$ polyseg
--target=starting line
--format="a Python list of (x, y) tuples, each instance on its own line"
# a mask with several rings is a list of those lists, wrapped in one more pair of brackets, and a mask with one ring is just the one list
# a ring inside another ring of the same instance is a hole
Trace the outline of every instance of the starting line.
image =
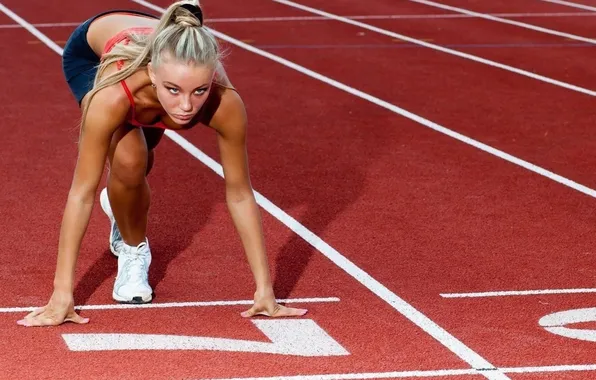
[(432, 377), (455, 376), (475, 376), (492, 371), (499, 371), (506, 374), (515, 373), (521, 374), (542, 373), (547, 373), (573, 371), (596, 371), (596, 364), (587, 364), (585, 365), (565, 365), (551, 366), (529, 367), (512, 367), (492, 369), (449, 369), (437, 370), (415, 371), (383, 372), (377, 373), (355, 373), (333, 374), (302, 375), (292, 376), (263, 377), (241, 378), (224, 378), (202, 379), (200, 380), (333, 380), (356, 379), (402, 378), (421, 378)]
[[(162, 334), (110, 333), (91, 333), (61, 334), (63, 340), (70, 351), (84, 352), (101, 351), (160, 350), (194, 350), (239, 352), (311, 357), (338, 356), (351, 355), (348, 351), (313, 320), (309, 319), (273, 319), (269, 320), (255, 319), (251, 323), (266, 336), (269, 341), (254, 341), (238, 339), (211, 337)], [(74, 306), (78, 310), (150, 309), (164, 308), (252, 305), (254, 300), (237, 300), (235, 301), (213, 301), (166, 303), (132, 304), (86, 305)], [(340, 298), (334, 297), (325, 298), (309, 298), (277, 299), (278, 303), (284, 304), (295, 303), (312, 303), (339, 302)], [(0, 313), (8, 313), (32, 311), (39, 307), (10, 307), (0, 309)]]
[[(188, 302), (159, 303), (139, 304), (117, 304), (95, 305), (83, 305), (75, 306), (75, 310), (104, 310), (127, 309), (160, 308), (195, 307), (209, 307), (228, 306), (251, 305), (255, 302), (252, 300), (233, 300), (231, 301), (210, 301)], [(327, 297), (325, 298), (305, 298), (281, 299), (275, 300), (279, 303), (285, 304), (296, 303), (315, 303), (338, 302), (341, 300), (336, 297)], [(40, 307), (7, 307), (5, 308), (0, 308), (0, 313), (31, 312)]]

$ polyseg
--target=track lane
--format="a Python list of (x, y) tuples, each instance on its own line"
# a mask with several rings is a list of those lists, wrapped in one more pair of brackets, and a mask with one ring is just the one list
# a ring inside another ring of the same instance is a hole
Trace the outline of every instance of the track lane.
[[(583, 11), (580, 9), (576, 9), (561, 5), (541, 1), (527, 0), (516, 2), (498, 1), (484, 2), (480, 2), (472, 0), (440, 0), (434, 2), (442, 4), (465, 9), (471, 11), (488, 14), (513, 12), (526, 13), (564, 13), (572, 11)], [(590, 38), (594, 38), (594, 29), (596, 26), (596, 20), (593, 16), (549, 17), (530, 17), (519, 20), (516, 18), (515, 20), (533, 25)], [(429, 9), (439, 9), (429, 5)], [(586, 14), (590, 11), (584, 11)]]

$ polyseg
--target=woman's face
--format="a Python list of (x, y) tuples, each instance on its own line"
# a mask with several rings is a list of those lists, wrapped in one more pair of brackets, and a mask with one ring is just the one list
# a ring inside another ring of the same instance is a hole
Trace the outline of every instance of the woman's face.
[(149, 64), (148, 69), (149, 75), (151, 80), (155, 86), (158, 99), (166, 112), (176, 124), (187, 124), (198, 112), (206, 101), (210, 91), (214, 73), (214, 67), (201, 65), (196, 65), (179, 62), (173, 59), (166, 53), (162, 58), (158, 68)]

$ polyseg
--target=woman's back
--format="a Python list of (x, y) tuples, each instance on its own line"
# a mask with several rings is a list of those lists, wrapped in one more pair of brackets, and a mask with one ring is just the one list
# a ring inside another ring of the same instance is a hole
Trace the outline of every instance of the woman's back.
[(89, 27), (87, 35), (87, 39), (90, 46), (98, 57), (102, 55), (107, 42), (116, 35), (126, 29), (140, 27), (148, 27), (155, 28), (160, 20), (135, 14), (129, 14), (122, 12), (124, 13), (111, 13), (94, 20)]

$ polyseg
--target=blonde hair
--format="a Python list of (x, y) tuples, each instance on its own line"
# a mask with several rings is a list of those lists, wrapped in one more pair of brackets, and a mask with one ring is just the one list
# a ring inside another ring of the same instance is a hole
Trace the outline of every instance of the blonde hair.
[[(216, 67), (221, 57), (220, 49), (215, 38), (203, 24), (202, 11), (198, 0), (182, 0), (171, 4), (162, 15), (157, 26), (152, 33), (148, 35), (132, 33), (128, 34), (129, 40), (128, 44), (116, 44), (111, 51), (103, 55), (96, 74), (93, 87), (82, 106), (83, 110), (81, 129), (85, 120), (89, 103), (98, 91), (113, 85), (127, 78), (138, 71), (144, 69), (150, 61), (155, 68), (161, 64), (163, 53), (169, 53), (176, 61)], [(105, 71), (110, 65), (120, 61), (127, 61), (128, 65), (124, 66), (119, 70), (104, 76)]]

